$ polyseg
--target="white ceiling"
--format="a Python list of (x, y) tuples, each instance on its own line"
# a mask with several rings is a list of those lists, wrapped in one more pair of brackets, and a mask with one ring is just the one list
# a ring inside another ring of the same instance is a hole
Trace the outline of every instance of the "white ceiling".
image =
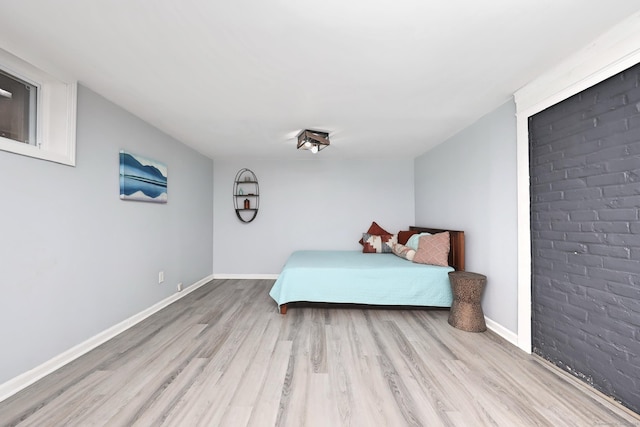
[(317, 155), (332, 158), (417, 156), (505, 102), (519, 88), (639, 9), (639, 0), (224, 0), (0, 0), (0, 46), (46, 69), (76, 80), (207, 156), (253, 156), (306, 157), (314, 154), (296, 151), (294, 137), (303, 128), (325, 130), (331, 133), (331, 146)]

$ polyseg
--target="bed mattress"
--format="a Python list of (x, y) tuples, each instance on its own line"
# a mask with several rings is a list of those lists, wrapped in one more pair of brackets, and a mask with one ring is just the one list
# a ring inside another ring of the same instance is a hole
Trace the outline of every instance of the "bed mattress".
[(280, 305), (292, 302), (319, 302), (388, 305), (451, 307), (452, 297), (448, 275), (453, 268), (412, 263), (393, 254), (381, 254), (363, 253), (359, 251), (296, 251), (289, 258), (270, 292), (270, 296)]

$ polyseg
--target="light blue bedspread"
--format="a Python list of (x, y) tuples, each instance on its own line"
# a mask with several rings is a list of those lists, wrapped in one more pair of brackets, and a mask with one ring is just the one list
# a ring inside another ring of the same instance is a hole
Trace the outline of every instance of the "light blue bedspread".
[(374, 305), (399, 305), (451, 307), (452, 297), (448, 274), (454, 268), (417, 264), (403, 259), (393, 254), (373, 254), (356, 251), (297, 251), (290, 256), (269, 294), (279, 305), (297, 301), (369, 304)]

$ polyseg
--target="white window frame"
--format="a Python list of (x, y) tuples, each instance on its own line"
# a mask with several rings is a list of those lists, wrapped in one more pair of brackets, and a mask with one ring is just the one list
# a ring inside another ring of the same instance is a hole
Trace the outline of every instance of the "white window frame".
[(65, 81), (58, 77), (44, 71), (4, 50), (0, 49), (0, 68), (8, 73), (26, 81), (33, 82), (38, 88), (36, 128), (36, 140), (35, 144), (22, 143), (8, 138), (0, 137), (0, 150), (67, 165), (75, 167), (76, 147), (77, 84), (78, 83)]

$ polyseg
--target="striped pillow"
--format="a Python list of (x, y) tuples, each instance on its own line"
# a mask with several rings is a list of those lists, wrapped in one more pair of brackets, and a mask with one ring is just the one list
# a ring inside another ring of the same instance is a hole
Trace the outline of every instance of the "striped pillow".
[(374, 235), (367, 233), (363, 233), (362, 241), (363, 243), (363, 253), (392, 253), (393, 244), (397, 242), (397, 235), (386, 234), (380, 235)]

